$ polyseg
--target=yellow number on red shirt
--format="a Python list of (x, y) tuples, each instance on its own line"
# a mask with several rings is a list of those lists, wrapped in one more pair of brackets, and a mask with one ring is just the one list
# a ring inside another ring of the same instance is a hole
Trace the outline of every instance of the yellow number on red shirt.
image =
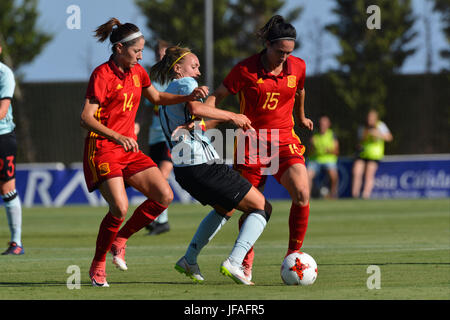
[(133, 93), (131, 93), (131, 95), (129, 99), (127, 101), (127, 93), (124, 93), (124, 98), (123, 111), (126, 111), (127, 107), (128, 108), (130, 112), (133, 106), (132, 100), (133, 96)]
[(301, 151), (299, 149), (296, 144), (289, 144), (289, 147), (292, 154), (295, 154), (302, 155)]
[(276, 109), (278, 103), (278, 99), (276, 96), (280, 95), (280, 93), (272, 92), (267, 92), (267, 97), (265, 102), (262, 108), (265, 109), (272, 110)]

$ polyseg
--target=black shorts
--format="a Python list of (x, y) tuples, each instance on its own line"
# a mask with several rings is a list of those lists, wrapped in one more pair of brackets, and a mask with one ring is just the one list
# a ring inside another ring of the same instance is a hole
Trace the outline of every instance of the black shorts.
[(172, 163), (172, 159), (171, 155), (170, 150), (165, 142), (161, 142), (150, 145), (149, 146), (149, 155), (155, 163), (159, 166), (162, 161), (168, 161)]
[(0, 135), (0, 181), (6, 182), (15, 178), (15, 172), (17, 149), (17, 144), (16, 135), (14, 131), (7, 134)]
[(235, 170), (225, 164), (204, 164), (182, 167), (174, 167), (174, 171), (177, 182), (198, 201), (204, 205), (209, 205), (213, 206), (218, 205), (229, 211), (237, 207), (239, 203), (251, 189), (252, 185)]
[(357, 160), (361, 160), (365, 162), (366, 163), (370, 162), (374, 162), (378, 164), (379, 164), (381, 160), (377, 160), (365, 158), (363, 158), (359, 156), (355, 159)]

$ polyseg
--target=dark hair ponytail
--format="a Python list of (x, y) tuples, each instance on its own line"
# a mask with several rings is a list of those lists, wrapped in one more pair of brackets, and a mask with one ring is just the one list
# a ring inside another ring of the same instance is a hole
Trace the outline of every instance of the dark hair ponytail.
[(296, 37), (296, 29), (289, 23), (285, 22), (284, 18), (279, 15), (275, 15), (257, 32), (257, 36), (264, 42), (266, 41), (273, 42), (279, 40), (291, 40), (295, 41)]
[[(115, 52), (115, 44), (128, 36), (133, 33), (140, 31), (138, 27), (131, 23), (127, 23), (123, 24), (116, 18), (112, 18), (105, 23), (99, 26), (95, 31), (95, 37), (97, 37), (99, 42), (103, 42), (109, 37), (111, 44), (114, 44), (111, 51)], [(138, 38), (132, 40), (122, 43), (126, 46), (133, 45)]]

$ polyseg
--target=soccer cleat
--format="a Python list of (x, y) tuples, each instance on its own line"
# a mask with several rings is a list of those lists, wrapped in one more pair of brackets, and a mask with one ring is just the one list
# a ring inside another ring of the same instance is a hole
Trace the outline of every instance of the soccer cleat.
[(92, 285), (95, 287), (109, 287), (109, 285), (106, 280), (106, 274), (104, 270), (102, 269), (96, 268), (92, 268), (92, 266), (89, 272), (89, 275), (91, 279)]
[(16, 242), (8, 242), (9, 247), (8, 248), (8, 249), (3, 252), (2, 255), (6, 255), (10, 254), (15, 255), (21, 255), (25, 253), (24, 249), (22, 246), (18, 246)]
[(128, 269), (125, 259), (126, 245), (120, 247), (115, 243), (112, 244), (110, 252), (112, 253), (113, 257), (113, 264), (119, 269), (123, 271), (129, 270)]
[(237, 266), (232, 264), (229, 258), (222, 263), (222, 264), (220, 268), (220, 272), (224, 275), (229, 277), (238, 284), (250, 285), (254, 285), (254, 283), (249, 280), (245, 275), (242, 266)]
[(163, 223), (153, 222), (149, 228), (148, 229), (149, 231), (148, 235), (157, 235), (170, 231), (170, 226), (168, 222)]
[(200, 272), (200, 270), (198, 264), (192, 264), (194, 265), (189, 264), (184, 256), (183, 257), (179, 259), (176, 263), (174, 268), (178, 271), (178, 272), (183, 273), (192, 280), (197, 283), (201, 283), (205, 280)]

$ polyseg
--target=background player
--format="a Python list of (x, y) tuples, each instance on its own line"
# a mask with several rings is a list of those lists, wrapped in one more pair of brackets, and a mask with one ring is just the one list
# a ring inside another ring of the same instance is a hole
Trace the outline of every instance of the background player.
[[(279, 153), (272, 156), (279, 161), (279, 170), (273, 174), (277, 181), (287, 189), (292, 199), (289, 220), (289, 242), (287, 254), (300, 250), (306, 232), (309, 214), (309, 202), (310, 192), (303, 154), (305, 149), (300, 140), (294, 132), (294, 119), (292, 115), (294, 110), (298, 125), (313, 130), (313, 122), (305, 117), (304, 110), (305, 91), (304, 87), (305, 75), (305, 62), (301, 59), (290, 55), (295, 48), (296, 30), (292, 25), (284, 21), (283, 17), (277, 15), (272, 17), (258, 33), (265, 46), (264, 50), (238, 63), (231, 71), (216, 91), (207, 100), (208, 104), (217, 105), (227, 96), (231, 94), (239, 94), (240, 108), (241, 113), (247, 115), (256, 131), (258, 141), (260, 141), (260, 129), (279, 130), (279, 136), (268, 137), (267, 146), (279, 143)], [(245, 163), (236, 163), (235, 153), (235, 168), (256, 187), (263, 191), (267, 176), (262, 173), (263, 169), (268, 166), (263, 164), (260, 159), (247, 148), (245, 158)], [(252, 248), (243, 263), (246, 274), (250, 279), (254, 253)], [(251, 164), (252, 157), (257, 159), (257, 164)], [(243, 214), (240, 223), (246, 218)], [(271, 154), (269, 150), (264, 154)]]
[[(0, 194), (3, 200), (5, 206), (7, 219), (11, 235), (7, 250), (2, 253), (2, 255), (12, 254), (15, 255), (20, 255), (25, 253), (21, 240), (22, 222), (22, 211), (20, 199), (16, 189), (15, 178), (15, 170), (17, 150), (17, 144), (16, 135), (14, 130), (15, 126), (13, 117), (11, 101), (13, 97), (15, 86), (14, 74), (10, 68), (4, 64), (0, 62)], [(0, 45), (0, 55), (2, 51), (2, 47)]]
[[(141, 60), (145, 41), (138, 27), (130, 23), (121, 24), (115, 17), (96, 29), (96, 37), (102, 42), (109, 38), (112, 45), (112, 54), (109, 60), (95, 69), (90, 78), (84, 107), (81, 116), (81, 125), (89, 131), (85, 141), (84, 170), (87, 185), (90, 192), (98, 188), (109, 205), (109, 211), (101, 223), (96, 244), (96, 249), (89, 273), (93, 285), (107, 287), (105, 268), (106, 254), (110, 249), (113, 255), (113, 261), (119, 269), (126, 271), (127, 267), (124, 259), (126, 243), (130, 236), (153, 221), (171, 202), (173, 198), (172, 190), (153, 161), (139, 150), (135, 133), (135, 119), (140, 100), (142, 94), (154, 104), (178, 103), (207, 96), (207, 88), (197, 88), (188, 96), (173, 95), (157, 91), (151, 84), (150, 78), (144, 68), (137, 63)], [(125, 182), (142, 193), (148, 198), (134, 212), (123, 227), (118, 231), (128, 211), (128, 200), (125, 188)]]
[[(251, 281), (247, 279), (241, 268), (244, 257), (263, 231), (271, 213), (271, 207), (262, 194), (245, 179), (227, 165), (223, 163), (218, 163), (220, 159), (210, 140), (205, 134), (207, 123), (203, 122), (202, 117), (223, 121), (230, 121), (244, 130), (251, 129), (250, 120), (245, 116), (207, 106), (200, 102), (191, 101), (186, 104), (165, 105), (161, 106), (159, 112), (162, 128), (172, 153), (174, 164), (174, 173), (179, 184), (195, 198), (204, 205), (210, 205), (214, 208), (201, 222), (184, 256), (176, 263), (175, 268), (180, 272), (185, 274), (197, 283), (204, 280), (197, 263), (197, 256), (205, 245), (210, 241), (232, 214), (235, 208), (248, 213), (248, 218), (242, 227), (234, 246), (228, 258), (221, 264), (221, 272), (240, 284), (253, 285)], [(187, 48), (182, 48), (175, 46), (167, 49), (164, 58), (151, 69), (151, 77), (162, 84), (171, 81), (166, 91), (175, 94), (189, 94), (197, 85), (196, 79), (200, 74), (200, 64), (196, 55)], [(189, 123), (197, 119), (193, 124), (193, 130), (185, 130)]]
[(317, 132), (311, 137), (307, 169), (308, 169), (309, 181), (311, 189), (312, 189), (315, 176), (323, 170), (325, 170), (329, 177), (330, 181), (330, 194), (331, 198), (337, 198), (338, 194), (338, 180), (337, 159), (339, 152), (339, 143), (331, 127), (331, 122), (328, 116), (324, 115), (319, 118), (319, 131)]
[[(352, 198), (359, 198), (360, 194), (363, 199), (369, 199), (373, 189), (375, 176), (378, 166), (379, 161), (384, 157), (384, 148), (385, 142), (389, 142), (393, 140), (393, 136), (385, 123), (379, 120), (377, 110), (369, 110), (366, 119), (365, 124), (358, 128), (358, 140), (359, 138), (358, 154), (353, 166), (352, 189)], [(361, 194), (361, 189), (363, 182), (363, 176), (364, 178), (364, 187)]]

